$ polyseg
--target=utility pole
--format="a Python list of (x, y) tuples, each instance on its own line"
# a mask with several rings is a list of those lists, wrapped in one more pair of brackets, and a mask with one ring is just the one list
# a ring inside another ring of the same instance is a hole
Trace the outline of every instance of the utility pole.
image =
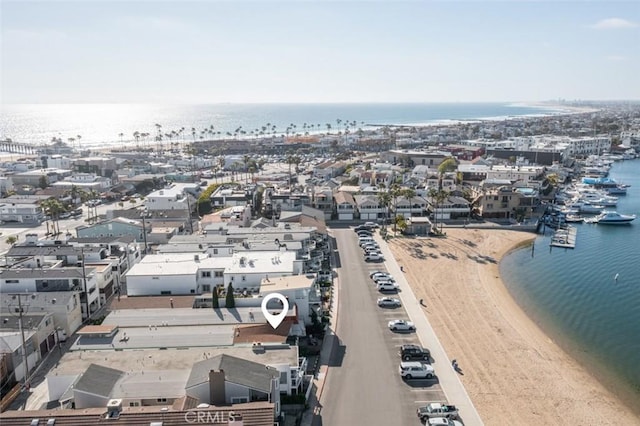
[(82, 265), (83, 285), (85, 296), (85, 303), (87, 315), (87, 321), (90, 317), (90, 309), (88, 297), (87, 284), (86, 271), (85, 266), (85, 262), (84, 247), (81, 247)]
[[(31, 297), (31, 299), (35, 299), (35, 294), (23, 293), (10, 293), (8, 294), (13, 300), (17, 299), (18, 303), (18, 324), (19, 330), (21, 337), (21, 345), (24, 368), (23, 388), (26, 388), (28, 385), (28, 379), (29, 373), (27, 348), (26, 347), (26, 342), (23, 324), (23, 318), (24, 310), (22, 302), (22, 297)], [(25, 306), (28, 308), (28, 305)]]

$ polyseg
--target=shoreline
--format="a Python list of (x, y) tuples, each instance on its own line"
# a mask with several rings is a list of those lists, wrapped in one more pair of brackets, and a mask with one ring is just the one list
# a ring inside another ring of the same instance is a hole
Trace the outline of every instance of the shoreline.
[(541, 329), (524, 311), (510, 294), (502, 279), (499, 269), (500, 261), (510, 253), (530, 244), (536, 235), (513, 231), (501, 230), (455, 229), (449, 228), (446, 239), (429, 238), (425, 239), (413, 238), (390, 240), (390, 246), (398, 262), (404, 265), (409, 281), (416, 296), (427, 300), (429, 320), (449, 356), (458, 359), (464, 374), (461, 379), (479, 413), (486, 424), (507, 424), (513, 421), (510, 416), (517, 412), (519, 419), (518, 424), (534, 425), (557, 422), (559, 417), (580, 424), (638, 424), (639, 417), (625, 403), (625, 399), (607, 387)]

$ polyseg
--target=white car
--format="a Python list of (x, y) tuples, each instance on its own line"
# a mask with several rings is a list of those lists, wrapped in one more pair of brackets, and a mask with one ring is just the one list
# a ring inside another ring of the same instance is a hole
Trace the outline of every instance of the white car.
[(380, 248), (366, 247), (363, 250), (365, 254), (377, 254), (381, 255), (382, 254), (379, 249)]
[(370, 276), (370, 278), (374, 278), (374, 276), (379, 275), (389, 275), (389, 273), (384, 271), (376, 270), (377, 271), (373, 271), (369, 274)]
[(463, 424), (459, 421), (445, 418), (441, 417), (428, 418), (425, 424), (427, 426), (463, 426)]
[(377, 228), (381, 227), (376, 223), (372, 222), (365, 222), (364, 225), (365, 226), (369, 228)]
[(379, 307), (400, 307), (401, 303), (399, 299), (395, 298), (385, 297), (380, 297), (382, 298), (378, 298), (377, 303)]
[(365, 254), (364, 259), (364, 260), (368, 262), (375, 261), (383, 261), (384, 259), (382, 255), (377, 253), (375, 254)]
[(385, 275), (380, 274), (382, 275), (377, 275), (373, 277), (373, 280), (376, 284), (380, 282), (391, 282), (395, 283), (395, 279), (389, 274), (383, 274)]
[(382, 283), (378, 283), (376, 286), (377, 290), (381, 292), (388, 292), (386, 291), (397, 292), (398, 290), (398, 285), (394, 283), (389, 282), (386, 282)]
[(431, 365), (427, 364), (417, 361), (411, 361), (409, 362), (401, 362), (399, 368), (399, 372), (402, 378), (409, 380), (414, 378), (419, 379), (433, 379), (435, 371)]
[(415, 331), (416, 329), (415, 325), (412, 322), (403, 320), (392, 320), (388, 322), (388, 326), (390, 330), (395, 331)]

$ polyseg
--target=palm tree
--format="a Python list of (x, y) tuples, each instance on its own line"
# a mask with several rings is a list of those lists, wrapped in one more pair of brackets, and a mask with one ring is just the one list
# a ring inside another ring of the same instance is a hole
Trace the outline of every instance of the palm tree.
[(243, 158), (244, 167), (245, 175), (245, 181), (249, 180), (248, 179), (248, 164), (250, 160), (251, 159), (249, 155), (244, 155)]
[(391, 201), (391, 196), (388, 192), (384, 191), (382, 191), (378, 193), (378, 199), (379, 203), (384, 209), (385, 216), (384, 217), (384, 225), (382, 225), (386, 228), (388, 213), (389, 206)]
[(396, 232), (396, 228), (397, 208), (397, 200), (400, 195), (402, 195), (402, 190), (398, 184), (394, 183), (388, 189), (388, 191), (394, 202), (394, 217), (393, 221), (394, 225), (394, 233)]
[(409, 201), (410, 205), (410, 217), (412, 217), (412, 203), (413, 199), (416, 195), (416, 193), (414, 189), (410, 188), (406, 188), (401, 191), (403, 197), (404, 197)]

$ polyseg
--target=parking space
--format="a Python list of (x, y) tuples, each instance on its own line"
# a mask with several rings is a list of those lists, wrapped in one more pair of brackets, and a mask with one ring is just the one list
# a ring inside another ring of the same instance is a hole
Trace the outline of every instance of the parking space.
[[(423, 344), (414, 331), (398, 332), (391, 331), (388, 326), (388, 322), (392, 320), (402, 320), (409, 321), (408, 314), (402, 305), (398, 307), (376, 307), (378, 311), (377, 318), (377, 324), (383, 330), (386, 346), (378, 349), (387, 351), (395, 363), (388, 367), (394, 369), (396, 380), (401, 382), (400, 389), (403, 389), (402, 401), (404, 401), (402, 408), (403, 412), (415, 413), (418, 407), (434, 401), (446, 401), (446, 397), (437, 378), (438, 369), (435, 370), (436, 377), (432, 379), (417, 379), (403, 380), (398, 372), (401, 359), (399, 353), (402, 345), (416, 345), (429, 348), (428, 344)], [(387, 291), (381, 292), (377, 290), (375, 282), (369, 275), (376, 271), (387, 272), (383, 262), (365, 262), (365, 267), (368, 295), (372, 304), (376, 306), (378, 298), (382, 297), (399, 298), (399, 293)], [(421, 424), (416, 415), (414, 424)], [(443, 364), (439, 364), (441, 369)]]

